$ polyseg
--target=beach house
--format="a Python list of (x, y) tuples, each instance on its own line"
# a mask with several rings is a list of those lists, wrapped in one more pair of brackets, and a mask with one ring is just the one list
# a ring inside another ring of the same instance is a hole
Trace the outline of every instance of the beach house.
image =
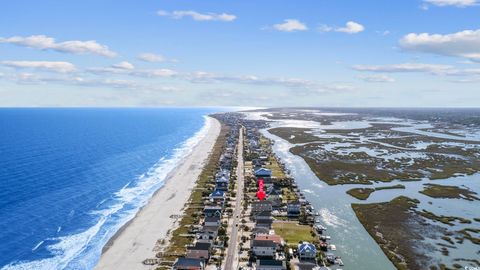
[(203, 214), (204, 212), (205, 217), (210, 217), (214, 216), (221, 217), (222, 213), (222, 209), (224, 209), (220, 206), (205, 206), (204, 209)]
[(252, 243), (252, 252), (255, 256), (260, 257), (264, 257), (273, 258), (275, 257), (277, 245), (276, 244), (273, 240), (253, 240)]
[(258, 179), (256, 180), (263, 179), (265, 184), (270, 183), (271, 183), (272, 171), (269, 169), (265, 168), (262, 168), (255, 170), (255, 177)]
[(302, 243), (298, 245), (298, 250), (297, 248), (298, 255), (301, 260), (311, 260), (316, 258), (317, 252), (316, 247), (312, 244), (308, 242), (302, 242)]
[(262, 201), (256, 201), (252, 203), (252, 214), (254, 217), (257, 216), (258, 213), (266, 211), (272, 212), (272, 202), (264, 200)]
[(269, 211), (265, 210), (267, 211), (263, 211), (256, 213), (256, 215), (254, 217), (255, 220), (272, 220), (272, 211)]
[(291, 218), (298, 218), (300, 214), (301, 204), (298, 202), (287, 203), (287, 216)]
[(215, 226), (203, 226), (196, 235), (196, 238), (198, 242), (207, 242), (211, 243), (215, 240), (218, 235), (219, 225)]
[(173, 265), (172, 269), (175, 270), (204, 270), (205, 268), (205, 263), (203, 259), (195, 259), (189, 258), (181, 257), (177, 259)]
[(228, 189), (229, 182), (229, 178), (227, 176), (223, 175), (217, 178), (216, 177), (215, 185), (215, 189), (218, 190), (227, 191)]
[(276, 234), (257, 234), (254, 239), (255, 240), (270, 240), (274, 242), (277, 246), (277, 250), (278, 249), (285, 244), (285, 243), (282, 237)]
[(209, 195), (210, 200), (215, 203), (218, 204), (223, 204), (225, 200), (226, 196), (224, 191), (216, 189)]
[(197, 259), (202, 259), (206, 261), (208, 261), (210, 257), (210, 252), (211, 244), (209, 243), (196, 242), (194, 246), (187, 247), (187, 251), (186, 258)]
[(217, 216), (212, 216), (210, 217), (206, 216), (204, 222), (204, 226), (220, 226), (221, 224), (221, 218)]
[(287, 270), (285, 261), (277, 260), (272, 260), (260, 259), (256, 261), (256, 270)]
[(261, 227), (269, 229), (271, 229), (273, 221), (272, 219), (257, 219), (255, 225), (257, 227)]

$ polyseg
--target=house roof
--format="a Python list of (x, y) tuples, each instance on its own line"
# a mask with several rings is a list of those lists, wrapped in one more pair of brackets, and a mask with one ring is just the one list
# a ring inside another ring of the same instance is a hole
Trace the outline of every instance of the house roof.
[(258, 216), (270, 216), (272, 215), (272, 211), (266, 210), (259, 212), (255, 215)]
[(260, 220), (256, 220), (256, 224), (270, 224), (274, 222), (270, 219), (258, 219)]
[(209, 225), (211, 226), (202, 226), (204, 227), (200, 230), (203, 232), (217, 232), (219, 228), (219, 225), (213, 226)]
[(264, 168), (261, 168), (255, 171), (255, 176), (266, 176), (270, 177), (272, 175), (272, 171), (268, 169)]
[(253, 240), (252, 245), (254, 247), (276, 247), (276, 243), (272, 240)]
[(252, 207), (262, 207), (271, 205), (272, 203), (268, 201), (255, 201), (257, 202), (252, 202)]
[(256, 265), (257, 263), (257, 267), (260, 266), (282, 266), (284, 265), (284, 261), (276, 260), (257, 260)]
[(229, 182), (229, 179), (226, 177), (222, 175), (222, 176), (216, 179), (216, 182)]
[(205, 206), (204, 209), (204, 211), (218, 211), (216, 210), (221, 211), (222, 209), (222, 207), (220, 206)]
[(275, 242), (276, 244), (280, 244), (284, 241), (283, 240), (279, 235), (273, 234), (275, 235), (265, 234), (258, 234), (260, 235), (256, 235), (255, 240), (271, 240)]
[(278, 196), (282, 195), (282, 192), (279, 190), (272, 188), (271, 190), (267, 191), (267, 194), (270, 196)]
[(209, 243), (196, 242), (194, 246), (187, 247), (188, 250), (209, 250), (211, 246), (211, 244)]
[(204, 264), (203, 260), (199, 259), (195, 259), (191, 258), (179, 257), (174, 264), (175, 267), (203, 267), (204, 265)]
[(214, 190), (210, 195), (210, 197), (224, 197), (224, 191), (220, 190)]
[(313, 244), (306, 242), (303, 243), (298, 245), (298, 252), (301, 253), (307, 252), (316, 253), (316, 248)]
[(217, 216), (213, 216), (211, 217), (205, 217), (205, 222), (218, 222), (220, 219), (221, 218)]
[(262, 227), (255, 227), (252, 233), (257, 234), (268, 234), (270, 230), (268, 228)]

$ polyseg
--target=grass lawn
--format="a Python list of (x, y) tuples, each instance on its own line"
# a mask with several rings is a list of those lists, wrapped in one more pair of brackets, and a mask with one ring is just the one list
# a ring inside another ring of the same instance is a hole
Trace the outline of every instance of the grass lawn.
[(298, 197), (295, 192), (294, 192), (288, 188), (282, 188), (283, 200), (283, 202), (287, 203), (288, 202), (293, 201), (297, 201), (298, 199)]
[(288, 245), (296, 247), (300, 241), (305, 241), (312, 242), (316, 239), (311, 235), (311, 227), (307, 225), (300, 225), (296, 222), (273, 222), (272, 226), (276, 233), (282, 237), (286, 241)]
[(267, 168), (271, 170), (272, 170), (272, 177), (277, 178), (284, 178), (286, 177), (282, 169), (279, 165), (276, 159), (272, 156), (271, 157), (270, 155), (269, 160), (266, 165)]

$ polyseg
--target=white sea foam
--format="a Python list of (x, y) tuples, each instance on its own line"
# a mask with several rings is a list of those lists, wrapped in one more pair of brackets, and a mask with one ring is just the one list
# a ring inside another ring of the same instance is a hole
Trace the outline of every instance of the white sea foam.
[(337, 216), (332, 213), (326, 208), (322, 208), (319, 212), (322, 220), (324, 224), (325, 224), (332, 227), (336, 227), (340, 226), (344, 227), (346, 226), (346, 222)]
[(34, 251), (44, 243), (44, 241), (40, 241), (37, 245), (36, 244), (34, 248), (32, 248), (32, 251)]
[[(167, 159), (163, 157), (151, 168), (146, 173), (139, 176), (137, 180), (130, 182), (114, 194), (113, 203), (107, 208), (91, 212), (90, 214), (95, 217), (96, 223), (84, 231), (76, 234), (46, 239), (55, 243), (46, 247), (53, 257), (32, 261), (19, 261), (11, 263), (3, 267), (2, 270), (32, 270), (75, 269), (93, 269), (101, 254), (101, 250), (108, 240), (111, 237), (126, 223), (134, 217), (136, 213), (164, 183), (170, 173), (192, 152), (194, 148), (207, 134), (211, 126), (213, 120), (209, 119), (205, 116), (205, 122), (202, 128), (191, 137), (174, 150), (172, 157)], [(38, 248), (43, 244), (42, 240), (33, 250)]]

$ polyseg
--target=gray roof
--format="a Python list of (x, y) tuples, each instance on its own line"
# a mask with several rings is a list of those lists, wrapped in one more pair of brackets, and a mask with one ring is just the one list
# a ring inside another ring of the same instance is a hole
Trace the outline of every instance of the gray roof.
[(252, 233), (257, 234), (263, 233), (264, 234), (268, 234), (270, 230), (268, 228), (262, 227), (255, 227)]
[(259, 259), (261, 260), (257, 260), (256, 265), (257, 263), (257, 267), (260, 266), (282, 266), (284, 265), (284, 261), (277, 260), (273, 260)]
[(205, 222), (218, 222), (220, 219), (221, 218), (217, 216), (213, 216), (211, 217), (205, 217)]
[(211, 246), (211, 244), (209, 243), (205, 243), (197, 242), (196, 241), (195, 246), (192, 246), (186, 248), (189, 250), (209, 250)]
[(221, 225), (218, 225), (214, 226), (203, 226), (201, 230), (201, 231), (206, 232), (217, 232), (220, 226)]
[(272, 211), (265, 210), (260, 212), (259, 212), (255, 215), (258, 216), (270, 216), (272, 215)]
[(276, 247), (276, 245), (274, 241), (270, 240), (253, 240), (252, 245), (252, 247)]
[(199, 259), (193, 259), (191, 258), (179, 257), (174, 264), (174, 267), (192, 267), (190, 266), (199, 267), (203, 267), (204, 265), (204, 264), (203, 260)]

